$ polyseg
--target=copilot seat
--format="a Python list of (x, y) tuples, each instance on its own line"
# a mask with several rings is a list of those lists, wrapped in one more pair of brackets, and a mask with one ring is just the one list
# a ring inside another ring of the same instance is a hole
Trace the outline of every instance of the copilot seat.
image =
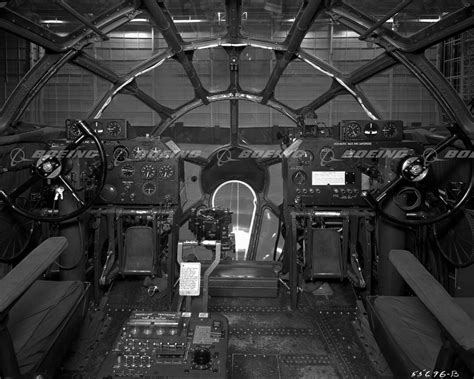
[(372, 329), (377, 341), (392, 370), (396, 376), (405, 377), (430, 372), (434, 378), (434, 371), (444, 372), (443, 376), (455, 377), (472, 376), (474, 372), (474, 298), (453, 298), (445, 290), (410, 252), (403, 250), (391, 250), (389, 259), (416, 296), (378, 296), (370, 298), (367, 306)]
[(37, 247), (0, 281), (0, 377), (18, 377), (22, 375), (29, 377), (38, 374), (42, 374), (46, 377), (52, 377), (55, 371), (62, 360), (73, 335), (79, 328), (86, 308), (85, 303), (87, 287), (84, 283), (75, 281), (56, 281), (36, 280), (67, 246), (67, 240), (63, 237), (53, 237), (46, 240)]

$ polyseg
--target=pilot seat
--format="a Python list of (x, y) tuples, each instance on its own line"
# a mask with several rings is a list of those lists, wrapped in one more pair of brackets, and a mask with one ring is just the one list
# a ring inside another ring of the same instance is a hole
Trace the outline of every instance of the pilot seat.
[(46, 377), (53, 377), (58, 365), (66, 352), (74, 333), (78, 331), (86, 311), (86, 296), (89, 286), (79, 281), (57, 281), (37, 280), (67, 247), (68, 243), (66, 237), (51, 237), (44, 241), (32, 251), (4, 277), (0, 281), (0, 360), (0, 377), (11, 377), (16, 378), (22, 376), (28, 377), (41, 374)]

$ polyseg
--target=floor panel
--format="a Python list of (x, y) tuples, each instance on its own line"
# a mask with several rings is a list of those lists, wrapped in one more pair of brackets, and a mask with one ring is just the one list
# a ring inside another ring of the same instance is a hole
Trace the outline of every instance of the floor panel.
[[(209, 311), (222, 313), (229, 320), (228, 376), (235, 379), (256, 378), (350, 378), (377, 377), (379, 373), (375, 370), (374, 359), (366, 351), (362, 342), (355, 297), (350, 286), (345, 283), (335, 282), (331, 284), (332, 296), (316, 296), (309, 292), (300, 294), (298, 310), (290, 310), (288, 294), (282, 289), (278, 298), (212, 298), (209, 302)], [(163, 293), (150, 297), (140, 281), (127, 279), (116, 283), (109, 294), (107, 302), (101, 315), (100, 307), (90, 312), (89, 323), (95, 323), (95, 327), (89, 327), (89, 332), (83, 331), (64, 367), (62, 377), (96, 377), (103, 360), (110, 349), (124, 322), (133, 309), (150, 310), (168, 310), (168, 300)]]

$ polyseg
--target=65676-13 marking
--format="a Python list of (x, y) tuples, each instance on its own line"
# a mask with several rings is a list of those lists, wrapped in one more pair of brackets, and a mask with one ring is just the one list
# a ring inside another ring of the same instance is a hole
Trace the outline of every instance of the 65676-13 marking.
[(430, 370), (424, 369), (422, 370), (416, 370), (411, 373), (411, 377), (414, 378), (456, 378), (460, 377), (460, 375), (457, 370), (453, 370), (449, 371), (443, 370), (439, 371), (435, 370)]

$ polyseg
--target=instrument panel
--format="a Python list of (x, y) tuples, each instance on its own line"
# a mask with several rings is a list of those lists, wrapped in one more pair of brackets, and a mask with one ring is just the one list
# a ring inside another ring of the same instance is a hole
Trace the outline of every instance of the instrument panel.
[(144, 205), (163, 204), (179, 204), (180, 181), (182, 181), (183, 172), (182, 167), (183, 165), (178, 153), (173, 152), (169, 146), (158, 138), (140, 137), (132, 140), (122, 141), (118, 143), (110, 143), (105, 145), (108, 169), (106, 182), (99, 198), (98, 203), (133, 205), (132, 204)]
[(226, 368), (228, 337), (228, 321), (224, 316), (217, 314), (196, 314), (186, 313), (134, 311), (124, 324), (115, 342), (111, 353), (107, 356), (99, 373), (98, 377), (118, 377), (137, 378), (141, 377), (192, 378), (226, 378)]
[[(85, 121), (103, 141), (122, 140), (127, 140), (128, 132), (129, 123), (123, 119), (90, 119)], [(65, 123), (66, 129), (66, 140), (74, 140), (79, 137), (82, 133), (75, 119), (66, 119)]]
[(383, 187), (396, 176), (395, 172), (401, 160), (422, 148), (420, 144), (412, 141), (401, 141), (348, 142), (330, 138), (307, 137), (296, 141), (284, 152), (283, 164), (284, 195), (288, 205), (300, 206), (366, 206), (367, 204), (361, 196), (361, 192), (365, 190), (375, 192)]
[(340, 137), (342, 141), (401, 141), (403, 137), (403, 122), (399, 120), (343, 120), (340, 124)]

